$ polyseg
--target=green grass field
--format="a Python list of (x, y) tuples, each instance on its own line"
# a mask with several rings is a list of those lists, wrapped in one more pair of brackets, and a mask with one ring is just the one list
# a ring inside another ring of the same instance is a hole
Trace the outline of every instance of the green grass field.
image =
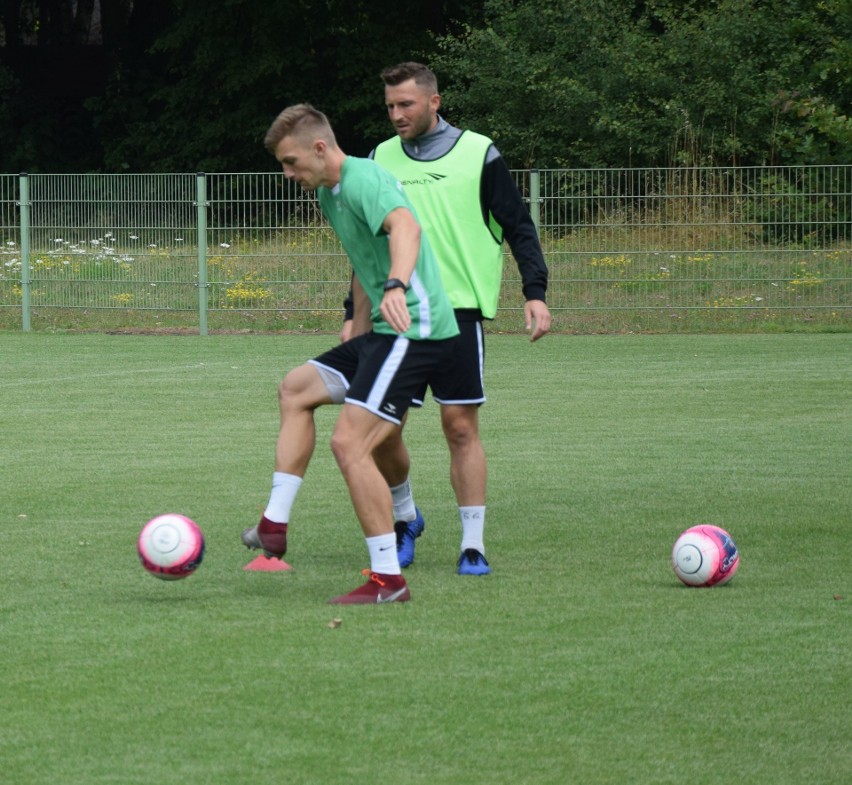
[[(124, 336), (0, 333), (0, 581), (0, 663), (0, 782), (11, 785), (445, 783), (589, 785), (844, 784), (852, 777), (852, 336), (840, 335), (550, 336), (533, 346), (522, 336), (489, 335), (483, 434), (490, 459), (487, 549), (494, 573), (482, 579), (455, 575), (459, 530), (435, 403), (412, 415), (407, 428), (416, 498), (428, 521), (408, 578), (414, 601), (385, 607), (333, 607), (325, 600), (358, 585), (368, 554), (327, 444), (336, 410), (320, 411), (318, 449), (294, 511), (287, 573), (250, 573), (238, 532), (256, 521), (268, 495), (277, 425), (276, 386), (284, 371), (332, 344), (334, 336)], [(197, 573), (183, 582), (160, 582), (145, 574), (135, 556), (135, 537), (148, 518), (172, 510), (195, 518), (207, 534), (207, 555)], [(712, 590), (688, 589), (678, 583), (669, 564), (671, 545), (682, 529), (704, 521), (730, 530), (743, 557), (732, 584)]]

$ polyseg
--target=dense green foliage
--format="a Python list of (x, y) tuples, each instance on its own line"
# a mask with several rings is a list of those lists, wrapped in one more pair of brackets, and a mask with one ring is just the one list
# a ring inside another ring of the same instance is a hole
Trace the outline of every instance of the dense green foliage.
[(434, 62), (445, 77), (445, 98), (452, 111), (474, 127), (490, 128), (506, 156), (524, 166), (563, 167), (688, 164), (830, 163), (849, 160), (852, 149), (852, 124), (844, 113), (852, 101), (850, 43), (852, 36), (852, 4), (844, 0), (815, 3), (795, 0), (695, 0), (691, 2), (615, 0), (608, 2), (549, 0), (519, 3), (508, 0), (487, 0), (485, 25), (467, 27), (461, 36), (445, 36)]
[(270, 166), (259, 140), (272, 117), (287, 103), (308, 100), (329, 113), (348, 152), (364, 154), (388, 132), (377, 73), (386, 65), (405, 59), (426, 60), (439, 72), (447, 115), (454, 122), (492, 134), (511, 166), (562, 167), (703, 164), (823, 163), (848, 162), (852, 153), (852, 0), (475, 0), (448, 0), (426, 4), (401, 4), (387, 0), (218, 0), (102, 0), (98, 19), (93, 0), (21, 0), (3, 4), (0, 44), (0, 171), (246, 171)]

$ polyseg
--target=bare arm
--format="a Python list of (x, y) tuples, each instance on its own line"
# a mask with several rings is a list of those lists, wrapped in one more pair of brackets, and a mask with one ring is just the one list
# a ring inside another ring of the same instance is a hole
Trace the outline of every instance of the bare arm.
[(352, 284), (353, 310), (353, 319), (347, 323), (350, 327), (347, 339), (356, 337), (358, 335), (368, 332), (372, 329), (371, 312), (371, 305), (365, 292), (357, 277), (353, 277)]

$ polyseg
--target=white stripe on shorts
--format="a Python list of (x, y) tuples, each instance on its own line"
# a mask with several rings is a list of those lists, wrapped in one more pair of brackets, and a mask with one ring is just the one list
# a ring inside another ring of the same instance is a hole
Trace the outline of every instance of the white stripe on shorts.
[(409, 344), (409, 339), (399, 335), (395, 340), (391, 349), (384, 361), (380, 370), (374, 382), (366, 402), (367, 408), (383, 417), (387, 417), (386, 413), (380, 412), (380, 407), (385, 398), (387, 391), (393, 380), (406, 354)]
[(482, 322), (476, 322), (476, 330), (478, 350), (479, 370), (479, 376), (484, 395), (484, 335)]

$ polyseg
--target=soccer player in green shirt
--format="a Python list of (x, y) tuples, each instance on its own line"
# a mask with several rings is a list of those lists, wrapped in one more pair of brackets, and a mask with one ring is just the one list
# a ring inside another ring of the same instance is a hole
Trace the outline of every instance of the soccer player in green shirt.
[[(284, 175), (317, 194), (321, 210), (339, 237), (353, 268), (354, 323), (359, 335), (287, 373), (279, 388), (280, 426), (270, 500), (259, 524), (243, 531), (243, 544), (280, 559), (286, 552), (290, 512), (315, 445), (314, 409), (323, 404), (343, 404), (330, 442), (367, 542), (371, 564), (368, 582), (349, 593), (332, 599), (330, 603), (356, 604), (407, 601), (411, 596), (399, 566), (390, 489), (401, 480), (392, 467), (378, 468), (372, 452), (400, 429), (409, 406), (418, 403), (428, 377), (450, 354), (459, 331), (430, 246), (398, 181), (373, 161), (345, 155), (338, 145), (327, 117), (307, 103), (286, 108), (268, 129), (264, 144), (282, 166)], [(408, 467), (400, 467), (403, 480)]]

